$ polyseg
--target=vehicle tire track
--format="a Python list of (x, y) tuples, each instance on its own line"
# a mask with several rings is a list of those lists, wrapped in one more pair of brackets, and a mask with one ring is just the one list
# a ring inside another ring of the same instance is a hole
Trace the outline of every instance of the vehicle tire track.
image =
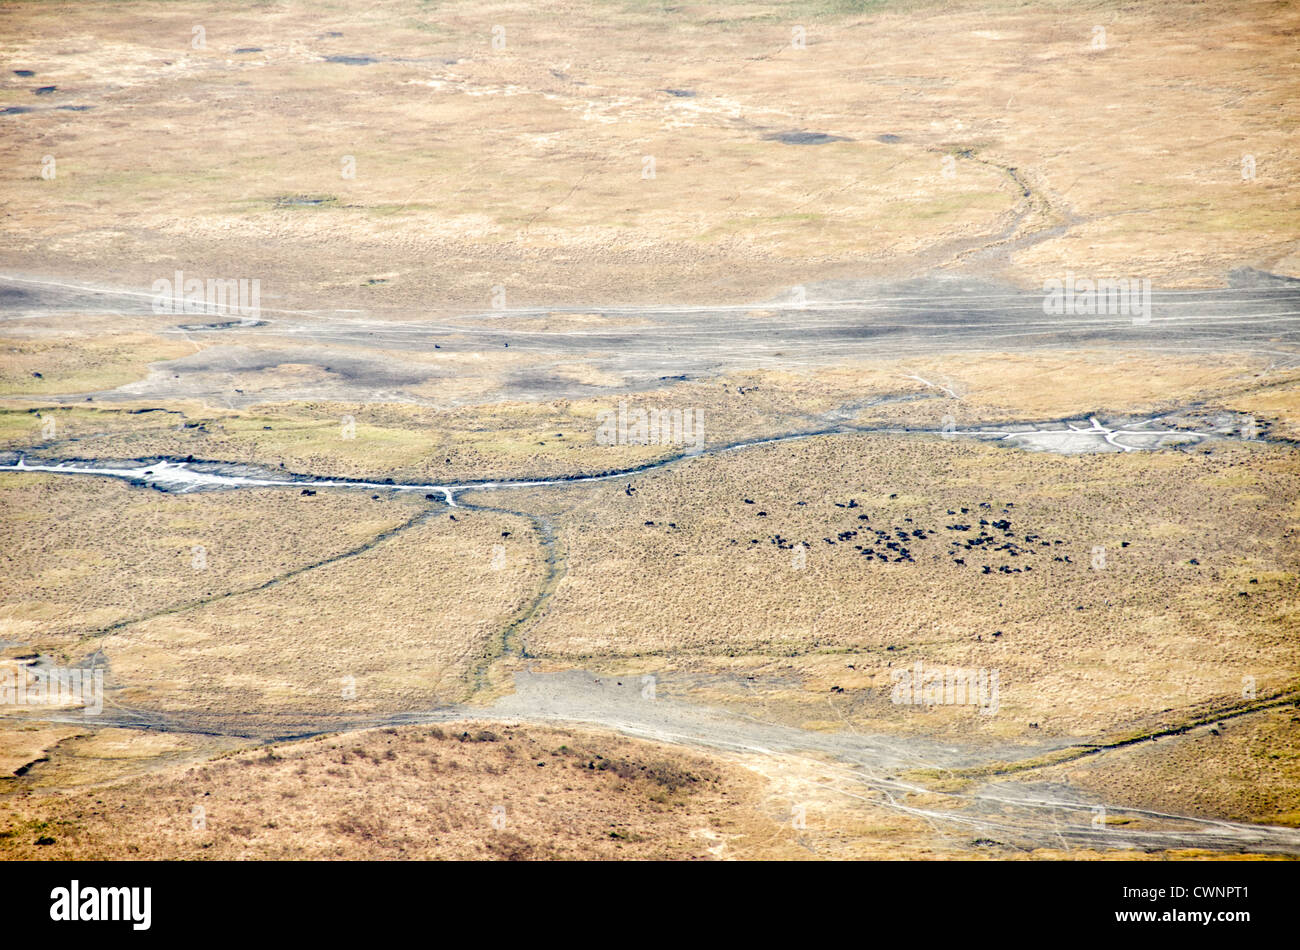
[(1057, 751), (1018, 762), (1002, 763), (974, 768), (945, 770), (946, 775), (957, 778), (983, 779), (1019, 775), (1067, 763), (1161, 738), (1184, 735), (1192, 729), (1255, 713), (1292, 705), (1300, 706), (1300, 690), (1293, 689), (1252, 700), (1233, 704), (1196, 715), (1177, 724), (1107, 742), (1073, 744)]
[(177, 605), (171, 605), (130, 618), (118, 621), (83, 635), (78, 645), (97, 639), (138, 623), (159, 617), (180, 613), (219, 602), (225, 599), (266, 590), (314, 570), (363, 554), (403, 532), (424, 522), (440, 511), (442, 507), (432, 507), (420, 511), (407, 520), (368, 539), (361, 544), (335, 555), (295, 568), (255, 585), (235, 590), (222, 592)]

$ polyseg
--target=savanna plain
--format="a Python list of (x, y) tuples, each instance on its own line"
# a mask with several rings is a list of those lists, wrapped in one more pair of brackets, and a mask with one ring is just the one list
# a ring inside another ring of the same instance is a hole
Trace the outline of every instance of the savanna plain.
[(0, 859), (1295, 859), (1300, 848), (1300, 7), (1290, 2), (919, 0), (205, 3), (4, 3), (0, 24)]

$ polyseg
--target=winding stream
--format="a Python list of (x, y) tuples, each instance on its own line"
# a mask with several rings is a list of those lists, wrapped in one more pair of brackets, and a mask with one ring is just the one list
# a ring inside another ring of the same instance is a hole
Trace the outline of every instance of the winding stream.
[(116, 478), (162, 490), (182, 493), (201, 490), (278, 487), (343, 488), (441, 494), (446, 504), (455, 508), (458, 492), (538, 487), (594, 482), (642, 474), (669, 466), (685, 459), (835, 434), (866, 434), (938, 436), (945, 439), (966, 438), (995, 442), (1022, 449), (1066, 454), (1147, 451), (1195, 445), (1220, 438), (1266, 443), (1252, 423), (1235, 417), (1199, 428), (1171, 425), (1164, 421), (1172, 412), (1135, 421), (1105, 425), (1094, 415), (1083, 421), (1061, 420), (1045, 423), (959, 429), (954, 426), (937, 429), (872, 427), (840, 425), (718, 445), (680, 453), (632, 467), (592, 474), (529, 479), (420, 484), (321, 477), (297, 474), (282, 476), (242, 463), (161, 458), (155, 460), (97, 461), (71, 459), (59, 461), (29, 460), (19, 451), (15, 461), (0, 465), (0, 471), (39, 472)]

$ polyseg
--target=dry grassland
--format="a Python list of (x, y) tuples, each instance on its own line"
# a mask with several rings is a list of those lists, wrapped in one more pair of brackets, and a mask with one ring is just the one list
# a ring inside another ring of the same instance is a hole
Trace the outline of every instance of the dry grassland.
[[(939, 830), (927, 821), (864, 800), (851, 786), (847, 795), (812, 762), (795, 758), (741, 757), (697, 753), (593, 730), (461, 721), (441, 724), (372, 730), (252, 749), (205, 749), (206, 759), (166, 762), (122, 776), (123, 761), (148, 743), (177, 745), (193, 738), (148, 737), (127, 743), (112, 734), (66, 739), (22, 778), (0, 781), (0, 859), (648, 859), (699, 860), (764, 859), (1161, 859), (1162, 852), (1020, 849)], [(98, 754), (104, 759), (100, 780), (87, 785), (76, 758)], [(931, 794), (908, 799), (921, 807), (953, 802)], [(790, 820), (797, 806), (803, 828)]]
[[(60, 289), (7, 281), (0, 345), (0, 447), (49, 458), (222, 460), (293, 473), (418, 484), (599, 474), (677, 457), (682, 446), (597, 445), (597, 415), (625, 400), (633, 407), (702, 410), (707, 447), (840, 426), (922, 430), (1115, 414), (1245, 412), (1272, 438), (1300, 439), (1300, 373), (1242, 348), (1226, 318), (1197, 356), (1105, 347), (916, 355), (924, 330), (822, 353), (700, 343), (689, 378), (645, 376), (679, 345), (650, 319), (599, 311), (619, 304), (752, 303), (731, 322), (789, 317), (758, 302), (825, 281), (961, 273), (1033, 288), (1064, 274), (1148, 278), (1159, 288), (1220, 286), (1241, 265), (1300, 277), (1300, 169), (1294, 53), (1300, 6), (1268, 0), (1159, 3), (776, 0), (699, 5), (542, 2), (166, 3), (132, 1), (0, 9), (11, 69), (0, 80), (0, 272), (144, 290), (171, 274), (260, 278), (268, 325), (221, 334), (177, 331), (178, 318), (59, 307)], [(1061, 457), (928, 434), (832, 434), (684, 460), (622, 480), (461, 495), (465, 508), (391, 491), (266, 489), (176, 495), (99, 479), (0, 473), (0, 672), (19, 671), (35, 657), (106, 662), (106, 716), (175, 716), (169, 733), (30, 719), (32, 709), (0, 708), (0, 858), (777, 858), (1116, 857), (1131, 853), (1014, 851), (863, 799), (837, 762), (689, 751), (577, 728), (474, 722), (378, 729), (250, 748), (251, 738), (372, 724), (384, 715), (499, 697), (520, 667), (657, 675), (660, 694), (813, 730), (921, 737), (1006, 756), (1006, 764), (934, 780), (910, 805), (960, 809), (957, 792), (978, 781), (1060, 782), (1109, 802), (1209, 817), (1300, 824), (1300, 762), (1293, 704), (1078, 759), (1060, 746), (1137, 737), (1300, 686), (1300, 474), (1291, 445), (1218, 442), (1182, 451)], [(999, 712), (891, 703), (892, 672), (914, 665), (997, 671)], [(507, 306), (591, 310), (481, 319), (499, 289)], [(553, 335), (517, 348), (475, 333), (495, 329)], [(792, 806), (808, 806), (808, 827), (791, 827)]]
[[(37, 789), (0, 795), (0, 854), (3, 858), (154, 859), (533, 859), (600, 858), (706, 859), (759, 850), (773, 856), (799, 857), (792, 832), (763, 811), (760, 781), (740, 767), (663, 747), (604, 735), (534, 727), (462, 722), (436, 726), (378, 730), (293, 743), (221, 756), (205, 763), (171, 768), (125, 782), (58, 793)], [(201, 807), (205, 828), (194, 828), (195, 807)]]
[[(83, 458), (187, 457), (244, 462), (313, 475), (426, 483), (589, 474), (629, 468), (679, 454), (683, 446), (597, 444), (598, 415), (626, 401), (630, 407), (701, 410), (705, 445), (713, 446), (842, 424), (939, 430), (947, 424), (961, 428), (1012, 421), (1043, 421), (1086, 414), (1155, 414), (1190, 405), (1249, 413), (1281, 437), (1295, 437), (1300, 416), (1296, 371), (1271, 367), (1262, 357), (1171, 356), (1133, 351), (1074, 350), (1061, 352), (964, 354), (898, 360), (862, 359), (795, 370), (734, 371), (717, 378), (680, 382), (658, 390), (571, 399), (453, 405), (311, 401), (270, 402), (241, 409), (168, 401), (169, 411), (138, 411), (158, 407), (158, 401), (32, 407), (16, 400), (0, 410), (0, 448), (37, 449), (44, 455)], [(479, 361), (474, 388), (500, 387), (507, 369), (496, 367), (495, 359)], [(353, 439), (344, 438), (343, 420), (354, 419)], [(253, 386), (249, 379), (231, 376), (232, 387)]]
[(1106, 801), (1122, 800), (1131, 805), (1179, 814), (1298, 827), (1300, 822), (1300, 708), (1290, 706), (1201, 728), (1177, 741), (1144, 742), (1095, 757), (1035, 771), (1032, 778), (1045, 781), (1067, 781), (1073, 786)]
[(115, 624), (246, 590), (349, 552), (425, 510), (410, 498), (380, 504), (357, 492), (327, 492), (305, 498), (294, 488), (235, 493), (170, 494), (136, 489), (110, 479), (75, 479), (39, 473), (5, 473), (0, 479), (0, 531), (6, 592), (0, 638), (30, 643), (43, 649), (74, 652), (79, 645), (91, 652), (96, 645), (82, 639)]
[[(505, 286), (511, 304), (747, 299), (808, 281), (966, 263), (1034, 285), (1061, 272), (1136, 274), (1160, 283), (1213, 284), (1240, 263), (1296, 274), (1297, 164), (1292, 47), (1300, 12), (1286, 3), (910, 3), (766, 2), (663, 8), (658, 5), (452, 2), (433, 10), (408, 0), (369, 7), (291, 2), (252, 9), (233, 4), (90, 3), (60, 9), (60, 29), (44, 28), (45, 6), (15, 3), (0, 18), (12, 61), (36, 72), (0, 87), (4, 124), (0, 192), (9, 210), (0, 258), (22, 271), (36, 254), (58, 260), (64, 273), (144, 288), (173, 270), (262, 277), (265, 306), (487, 307), (494, 286)], [(822, 134), (817, 144), (786, 144), (785, 133)], [(45, 154), (58, 160), (55, 180), (40, 177)], [(191, 48), (194, 24), (205, 27), (205, 49)], [(1242, 156), (1254, 156), (1256, 177), (1243, 181)], [(806, 49), (792, 48), (793, 27), (805, 27)], [(505, 48), (492, 48), (493, 26), (505, 27)], [(355, 158), (355, 178), (342, 177), (344, 155)], [(655, 177), (643, 178), (644, 156), (655, 157)], [(1105, 28), (1105, 49), (1093, 48), (1096, 26)]]
[(230, 596), (196, 608), (137, 622), (100, 639), (94, 644), (112, 657), (115, 701), (125, 707), (163, 708), (241, 716), (309, 711), (342, 716), (422, 708), (463, 699), (474, 690), (476, 672), (502, 651), (501, 634), (509, 619), (530, 601), (541, 577), (537, 546), (526, 521), (506, 515), (460, 512), (455, 521), (440, 512), (357, 555), (301, 573), (271, 588)]
[(191, 346), (141, 330), (120, 329), (107, 335), (70, 331), (27, 336), (11, 328), (6, 335), (0, 361), (0, 394), (39, 398), (43, 395), (107, 390), (128, 384), (146, 375), (150, 363), (181, 357), (192, 350)]
[[(347, 714), (459, 700), (473, 688), (475, 671), (502, 650), (498, 636), (510, 617), (531, 599), (540, 579), (537, 543), (525, 518), (461, 510), (454, 521), (436, 505), (410, 496), (335, 491), (304, 498), (296, 489), (178, 495), (143, 492), (109, 480), (53, 484), (58, 475), (6, 475), (6, 573), (11, 593), (6, 598), (3, 637), (22, 644), (8, 654), (47, 652), (68, 663), (100, 650), (109, 659), (108, 712), (135, 707), (203, 708), (217, 715), (311, 709)], [(355, 680), (356, 698), (345, 702), (340, 684), (347, 675)]]
[[(726, 673), (691, 695), (820, 728), (920, 732), (987, 740), (1092, 736), (1201, 702), (1240, 698), (1244, 676), (1254, 676), (1260, 695), (1295, 685), (1300, 477), (1288, 452), (1231, 443), (1196, 452), (1069, 457), (1037, 455), (936, 437), (841, 435), (695, 460), (635, 478), (630, 496), (619, 483), (572, 486), (563, 494), (518, 495), (514, 503), (543, 512), (559, 529), (568, 568), (542, 618), (524, 634), (529, 653), (591, 668), (660, 668), (670, 688), (676, 671), (689, 691), (694, 673)], [(890, 669), (917, 663), (1000, 670), (1000, 711), (985, 717), (971, 707), (911, 707), (890, 703)], [(979, 533), (982, 518), (993, 541), (965, 548)], [(1104, 567), (1094, 569), (1095, 547), (1105, 547)]]

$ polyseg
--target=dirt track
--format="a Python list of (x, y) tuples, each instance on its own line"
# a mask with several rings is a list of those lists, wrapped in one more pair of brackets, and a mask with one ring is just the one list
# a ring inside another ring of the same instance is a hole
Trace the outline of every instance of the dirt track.
[[(1211, 352), (1266, 356), (1277, 368), (1300, 365), (1300, 282), (1246, 270), (1233, 275), (1232, 287), (1214, 290), (1151, 292), (1150, 316), (1044, 313), (1044, 293), (954, 275), (892, 284), (848, 281), (802, 288), (803, 302), (787, 298), (735, 307), (595, 308), (502, 311), (435, 318), (406, 311), (365, 315), (326, 310), (285, 312), (265, 305), (255, 327), (217, 316), (201, 321), (194, 316), (153, 316), (150, 294), (14, 275), (0, 276), (0, 323), (11, 332), (39, 335), (44, 316), (77, 312), (146, 317), (155, 333), (193, 344), (196, 353), (156, 365), (146, 379), (110, 391), (62, 394), (52, 401), (120, 401), (200, 399), (233, 407), (298, 400), (430, 402), (409, 391), (454, 371), (393, 357), (395, 353), (449, 356), (480, 354), (532, 358), (528, 367), (506, 372), (496, 392), (475, 397), (527, 400), (588, 397), (631, 392), (743, 370), (823, 366), (859, 357), (902, 358), (961, 353), (1110, 348), (1185, 355)], [(264, 391), (246, 385), (232, 392), (232, 374), (253, 374), (287, 364), (329, 368), (328, 381)], [(565, 381), (547, 372), (554, 364), (576, 362), (622, 381), (615, 386)], [(545, 329), (548, 317), (570, 313), (600, 315), (580, 328)]]

